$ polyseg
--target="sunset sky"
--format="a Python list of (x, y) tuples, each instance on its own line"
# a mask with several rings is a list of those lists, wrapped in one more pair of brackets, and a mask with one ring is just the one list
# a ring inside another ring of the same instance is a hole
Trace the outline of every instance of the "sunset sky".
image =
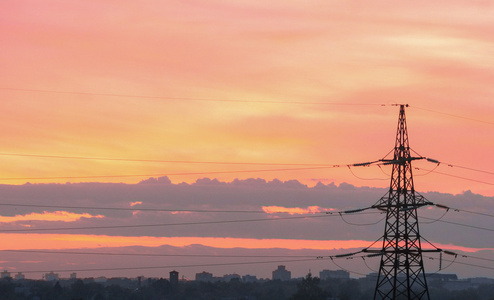
[[(406, 112), (411, 146), (416, 154), (442, 162), (414, 161), (415, 189), (447, 204), (478, 212), (494, 214), (494, 19), (494, 5), (488, 1), (452, 0), (446, 4), (432, 1), (260, 1), (256, 0), (160, 1), (38, 1), (0, 1), (0, 113), (0, 165), (1, 203), (48, 205), (48, 207), (4, 207), (0, 215), (0, 234), (10, 241), (0, 249), (51, 249), (146, 246), (183, 247), (192, 244), (223, 248), (243, 247), (274, 248), (273, 243), (286, 250), (360, 248), (379, 238), (382, 222), (371, 232), (335, 234), (314, 231), (306, 237), (303, 230), (311, 231), (311, 222), (329, 227), (323, 220), (292, 220), (299, 232), (269, 223), (270, 231), (245, 223), (224, 232), (201, 228), (169, 233), (156, 230), (117, 231), (5, 232), (25, 228), (72, 227), (156, 223), (191, 222), (198, 217), (184, 213), (153, 216), (138, 211), (118, 216), (107, 210), (70, 209), (66, 207), (141, 207), (219, 210), (231, 204), (215, 197), (220, 193), (245, 200), (231, 208), (265, 211), (254, 218), (291, 216), (374, 205), (389, 184), (389, 167), (346, 167), (350, 164), (380, 160), (393, 148), (399, 108), (393, 104), (408, 104)], [(438, 230), (428, 230), (438, 244), (462, 251), (490, 251), (486, 257), (494, 258), (491, 232), (447, 238)], [(21, 265), (23, 252), (10, 260), (1, 259), (0, 268), (14, 270), (42, 269)], [(231, 191), (239, 184), (266, 192)], [(474, 220), (478, 226), (490, 228), (493, 219)], [(327, 200), (338, 196), (354, 201), (337, 203)], [(194, 193), (184, 206), (181, 193)], [(468, 224), (472, 215), (453, 220)], [(233, 219), (210, 214), (204, 218)], [(280, 195), (293, 198), (288, 203)], [(173, 200), (159, 198), (167, 194)]]

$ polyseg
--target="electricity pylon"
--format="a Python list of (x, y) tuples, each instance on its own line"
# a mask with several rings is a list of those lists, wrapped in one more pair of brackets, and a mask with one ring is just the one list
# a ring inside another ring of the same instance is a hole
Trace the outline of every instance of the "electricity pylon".
[(418, 207), (433, 204), (415, 192), (413, 180), (411, 162), (424, 157), (411, 157), (405, 115), (405, 105), (400, 105), (400, 110), (393, 159), (382, 159), (383, 164), (392, 164), (392, 173), (389, 191), (373, 207), (386, 212), (386, 220), (382, 246), (382, 250), (365, 250), (369, 252), (375, 252), (381, 255), (380, 266), (373, 300), (399, 300), (403, 299), (414, 300), (424, 299), (429, 300), (429, 294), (422, 256), (422, 252), (435, 252), (439, 250), (422, 250), (417, 213)]

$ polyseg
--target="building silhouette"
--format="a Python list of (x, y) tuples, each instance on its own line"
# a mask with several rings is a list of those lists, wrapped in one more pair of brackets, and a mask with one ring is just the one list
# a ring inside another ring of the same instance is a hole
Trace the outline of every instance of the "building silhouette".
[(169, 281), (171, 285), (178, 285), (179, 279), (179, 272), (174, 270), (169, 273)]
[(258, 279), (257, 278), (255, 275), (245, 275), (243, 276), (242, 277), (242, 282), (257, 282)]
[(53, 272), (49, 272), (49, 273), (44, 274), (44, 277), (45, 281), (58, 281), (59, 279), (59, 274)]
[(241, 277), (240, 275), (233, 273), (235, 274), (227, 274), (223, 276), (223, 281), (228, 282), (233, 281), (231, 280), (236, 280), (240, 281)]
[(9, 271), (5, 270), (2, 272), (1, 273), (1, 279), (7, 278), (11, 278), (11, 273)]
[(200, 273), (196, 273), (195, 279), (196, 281), (209, 282), (213, 282), (214, 278), (212, 273), (209, 273), (204, 271)]
[(348, 279), (351, 277), (350, 276), (349, 272), (342, 270), (323, 270), (319, 272), (319, 277), (321, 280), (336, 279)]
[(287, 268), (283, 265), (279, 265), (277, 269), (272, 272), (272, 278), (273, 280), (277, 280), (286, 281), (291, 279), (291, 272), (285, 269)]

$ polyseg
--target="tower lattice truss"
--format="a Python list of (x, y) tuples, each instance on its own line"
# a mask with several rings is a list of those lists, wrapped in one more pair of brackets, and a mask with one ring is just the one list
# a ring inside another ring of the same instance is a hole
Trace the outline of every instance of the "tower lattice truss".
[(411, 157), (405, 115), (405, 105), (400, 105), (400, 110), (393, 159), (382, 159), (383, 164), (392, 164), (391, 182), (389, 190), (373, 207), (386, 212), (386, 219), (382, 245), (382, 249), (374, 251), (381, 255), (381, 259), (374, 296), (374, 300), (429, 299), (429, 295), (423, 262), (422, 253), (436, 250), (423, 250), (421, 246), (417, 209), (422, 206), (432, 204), (419, 194), (415, 192), (412, 173), (412, 161), (423, 157)]

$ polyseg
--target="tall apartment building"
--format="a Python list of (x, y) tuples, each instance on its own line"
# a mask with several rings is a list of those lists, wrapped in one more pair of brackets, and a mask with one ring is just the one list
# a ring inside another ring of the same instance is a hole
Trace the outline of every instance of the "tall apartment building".
[(272, 272), (272, 279), (275, 280), (279, 280), (283, 281), (290, 280), (291, 278), (291, 272), (285, 269), (287, 268), (283, 265), (279, 265), (277, 269)]

